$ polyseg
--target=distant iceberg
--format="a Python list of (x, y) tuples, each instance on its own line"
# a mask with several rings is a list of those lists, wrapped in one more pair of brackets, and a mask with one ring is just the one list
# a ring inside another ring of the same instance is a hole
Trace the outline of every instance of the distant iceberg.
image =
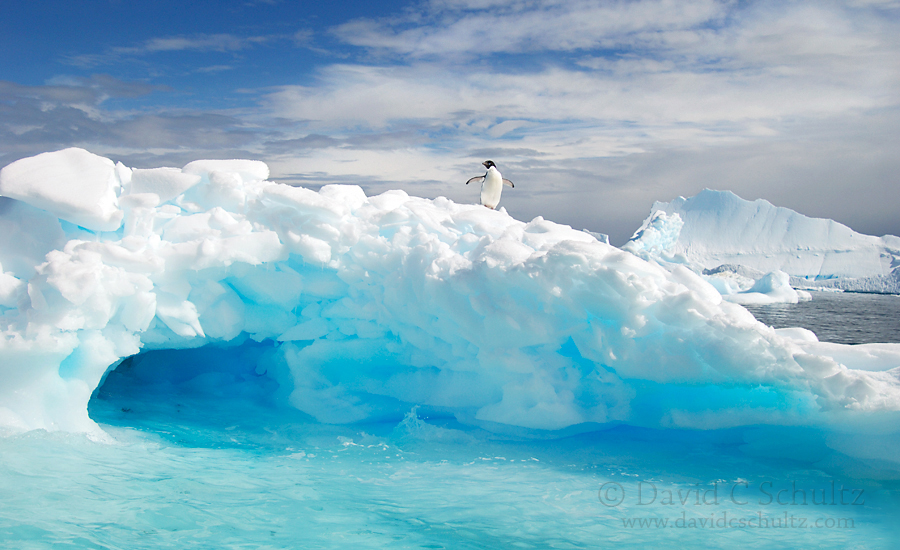
[[(481, 206), (418, 198), (396, 190), (369, 197), (357, 186), (328, 185), (316, 191), (270, 182), (265, 163), (245, 160), (199, 160), (181, 168), (131, 169), (78, 148), (20, 160), (0, 171), (0, 221), (5, 239), (0, 248), (0, 427), (9, 432), (38, 429), (101, 433), (86, 412), (91, 394), (124, 359), (151, 350), (198, 348), (181, 359), (172, 354), (166, 368), (200, 384), (224, 349), (254, 356), (256, 375), (272, 378), (281, 390), (273, 396), (325, 423), (401, 420), (414, 405), (453, 416), (468, 425), (546, 430), (624, 423), (640, 426), (709, 429), (762, 424), (805, 425), (857, 433), (883, 433), (900, 418), (900, 345), (846, 346), (819, 343), (808, 331), (777, 331), (756, 321), (746, 308), (727, 302), (711, 284), (684, 266), (661, 267), (571, 228), (538, 218), (526, 223)], [(708, 192), (698, 199), (725, 209), (693, 208), (688, 200), (675, 201), (685, 226), (676, 237), (658, 226), (658, 246), (713, 264), (741, 259), (741, 233), (711, 234), (730, 229), (729, 219), (755, 223), (735, 196)], [(764, 263), (767, 248), (809, 218), (777, 215), (754, 249), (760, 270), (803, 268), (810, 275), (863, 273), (822, 246), (788, 262), (792, 252), (782, 250), (779, 262)], [(848, 254), (861, 260), (884, 241), (844, 232), (834, 223), (834, 243), (860, 241)], [(693, 215), (712, 221), (699, 227)]]
[(810, 218), (787, 208), (777, 207), (765, 200), (747, 201), (728, 191), (705, 190), (693, 197), (680, 197), (668, 203), (655, 202), (648, 217), (625, 248), (647, 259), (653, 259), (669, 264), (684, 264), (705, 275), (726, 295), (745, 292), (767, 273), (784, 272), (790, 277), (790, 285), (799, 288), (835, 289), (900, 294), (900, 238), (893, 236), (876, 237), (860, 234), (833, 220)]

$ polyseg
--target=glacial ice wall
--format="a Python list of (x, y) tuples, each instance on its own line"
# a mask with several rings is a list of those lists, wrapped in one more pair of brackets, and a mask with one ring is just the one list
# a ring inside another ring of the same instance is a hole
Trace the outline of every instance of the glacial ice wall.
[(765, 200), (747, 201), (728, 191), (715, 191), (707, 189), (691, 198), (679, 197), (667, 203), (655, 202), (648, 217), (625, 248), (647, 257), (689, 265), (697, 271), (714, 270), (724, 274), (722, 266), (729, 267), (732, 273), (743, 270), (755, 272), (754, 280), (766, 273), (781, 271), (791, 276), (793, 285), (874, 292), (900, 293), (900, 238), (890, 235), (878, 237), (861, 234), (833, 220), (810, 218), (787, 208), (777, 207)]
[[(270, 182), (265, 163), (241, 160), (194, 161), (182, 168), (131, 169), (77, 148), (19, 160), (0, 171), (0, 225), (6, 238), (0, 247), (0, 421), (5, 431), (41, 430), (97, 431), (86, 410), (91, 394), (120, 360), (146, 350), (235, 347), (249, 341), (272, 343), (255, 371), (278, 382), (288, 403), (323, 422), (344, 423), (399, 418), (415, 404), (450, 414), (469, 424), (555, 430), (586, 423), (623, 423), (659, 427), (717, 428), (751, 424), (783, 424), (878, 429), (895, 425), (900, 407), (900, 346), (856, 347), (821, 344), (804, 331), (779, 332), (759, 323), (743, 307), (723, 301), (716, 289), (685, 267), (666, 269), (568, 227), (539, 218), (526, 223), (480, 206), (411, 197), (399, 190), (369, 197), (357, 186), (328, 185), (317, 191)], [(190, 374), (192, 364), (176, 365)]]

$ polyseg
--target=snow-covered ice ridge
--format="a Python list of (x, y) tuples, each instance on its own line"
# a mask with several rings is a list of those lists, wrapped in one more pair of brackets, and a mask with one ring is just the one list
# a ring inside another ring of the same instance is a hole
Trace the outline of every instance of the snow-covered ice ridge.
[(747, 201), (728, 191), (706, 190), (692, 198), (679, 197), (668, 203), (654, 203), (650, 214), (626, 248), (646, 258), (668, 263), (682, 263), (713, 277), (711, 281), (726, 295), (758, 280), (766, 273), (782, 272), (790, 276), (790, 284), (799, 288), (819, 288), (888, 293), (900, 293), (900, 238), (890, 235), (878, 237), (861, 234), (833, 220), (810, 218), (787, 208), (777, 207), (765, 200)]
[[(555, 430), (586, 423), (627, 423), (644, 426), (711, 429), (752, 424), (810, 425), (857, 434), (894, 432), (900, 408), (900, 345), (844, 346), (820, 343), (803, 329), (777, 331), (756, 321), (743, 307), (728, 302), (703, 278), (683, 267), (663, 268), (573, 229), (538, 218), (526, 223), (481, 206), (412, 197), (397, 190), (368, 198), (358, 186), (328, 185), (317, 191), (270, 182), (265, 163), (246, 160), (201, 160), (181, 168), (131, 169), (80, 149), (67, 149), (17, 161), (0, 171), (0, 264), (0, 423), (6, 431), (41, 429), (98, 432), (85, 407), (93, 391), (124, 358), (147, 350), (240, 346), (249, 340), (272, 345), (259, 361), (256, 373), (276, 379), (290, 404), (323, 422), (342, 423), (402, 417), (414, 404), (453, 415), (469, 425)], [(185, 373), (197, 367), (185, 360)]]

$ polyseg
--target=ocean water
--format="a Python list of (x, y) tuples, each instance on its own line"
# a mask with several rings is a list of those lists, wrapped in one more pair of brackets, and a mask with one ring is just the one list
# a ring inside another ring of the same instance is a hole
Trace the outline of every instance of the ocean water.
[[(277, 405), (278, 388), (248, 368), (211, 369), (193, 380), (181, 380), (163, 365), (194, 356), (171, 352), (151, 352), (113, 371), (89, 404), (90, 414), (111, 437), (104, 443), (79, 435), (39, 432), (0, 438), (0, 546), (7, 548), (305, 548), (588, 549), (613, 547), (889, 549), (897, 547), (900, 482), (895, 475), (828, 450), (825, 435), (811, 429), (760, 426), (718, 431), (659, 430), (621, 426), (586, 433), (494, 432), (462, 425), (438, 412), (414, 407), (404, 417), (372, 425), (322, 425), (293, 409)], [(817, 295), (811, 303), (844, 318), (822, 323), (854, 330), (857, 316), (875, 311), (865, 296)], [(894, 301), (878, 301), (897, 320)], [(808, 324), (818, 317), (802, 304)]]
[(812, 299), (796, 304), (778, 304), (747, 307), (758, 320), (776, 328), (801, 327), (814, 331), (820, 341), (847, 344), (880, 343), (900, 343), (900, 296), (894, 295), (840, 292), (811, 292)]

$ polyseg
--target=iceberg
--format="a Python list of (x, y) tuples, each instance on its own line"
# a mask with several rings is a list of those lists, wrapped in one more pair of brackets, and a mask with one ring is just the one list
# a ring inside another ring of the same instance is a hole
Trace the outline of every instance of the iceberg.
[(745, 305), (764, 305), (776, 303), (797, 303), (801, 300), (807, 300), (811, 297), (809, 293), (802, 290), (794, 289), (790, 284), (790, 277), (781, 270), (767, 273), (755, 280), (749, 289), (740, 291), (723, 293), (726, 300)]
[[(679, 197), (669, 203), (655, 202), (650, 214), (625, 248), (645, 258), (668, 264), (686, 265), (703, 274), (726, 295), (746, 291), (768, 273), (774, 274), (769, 279), (782, 277), (776, 272), (786, 273), (790, 278), (790, 285), (796, 288), (829, 289), (900, 294), (900, 238), (890, 235), (879, 237), (860, 234), (833, 220), (810, 218), (787, 208), (777, 207), (765, 200), (747, 201), (728, 191), (706, 190), (692, 198)], [(772, 301), (797, 301), (788, 291), (768, 294)], [(749, 304), (755, 299), (737, 297)]]
[[(201, 160), (178, 168), (132, 169), (76, 148), (16, 161), (0, 171), (0, 223), (9, 237), (0, 249), (0, 424), (7, 433), (39, 429), (104, 434), (88, 415), (87, 402), (112, 371), (143, 363), (144, 373), (178, 372), (181, 380), (212, 381), (216, 366), (241, 360), (280, 389), (271, 395), (320, 422), (337, 424), (402, 419), (413, 407), (454, 417), (461, 423), (490, 430), (521, 429), (538, 433), (624, 424), (642, 427), (708, 429), (770, 424), (878, 435), (894, 432), (900, 413), (900, 344), (863, 348), (820, 343), (805, 330), (777, 331), (759, 322), (742, 306), (726, 301), (714, 286), (683, 265), (663, 267), (582, 232), (538, 217), (526, 223), (481, 206), (412, 197), (399, 189), (368, 197), (357, 185), (326, 185), (318, 191), (271, 182), (265, 163), (248, 160)], [(679, 234), (658, 223), (657, 245), (668, 250), (688, 236), (693, 219), (686, 214)], [(713, 240), (702, 249), (711, 258), (724, 241)], [(770, 280), (766, 291), (783, 287), (783, 277)], [(160, 359), (163, 350), (192, 350)]]

